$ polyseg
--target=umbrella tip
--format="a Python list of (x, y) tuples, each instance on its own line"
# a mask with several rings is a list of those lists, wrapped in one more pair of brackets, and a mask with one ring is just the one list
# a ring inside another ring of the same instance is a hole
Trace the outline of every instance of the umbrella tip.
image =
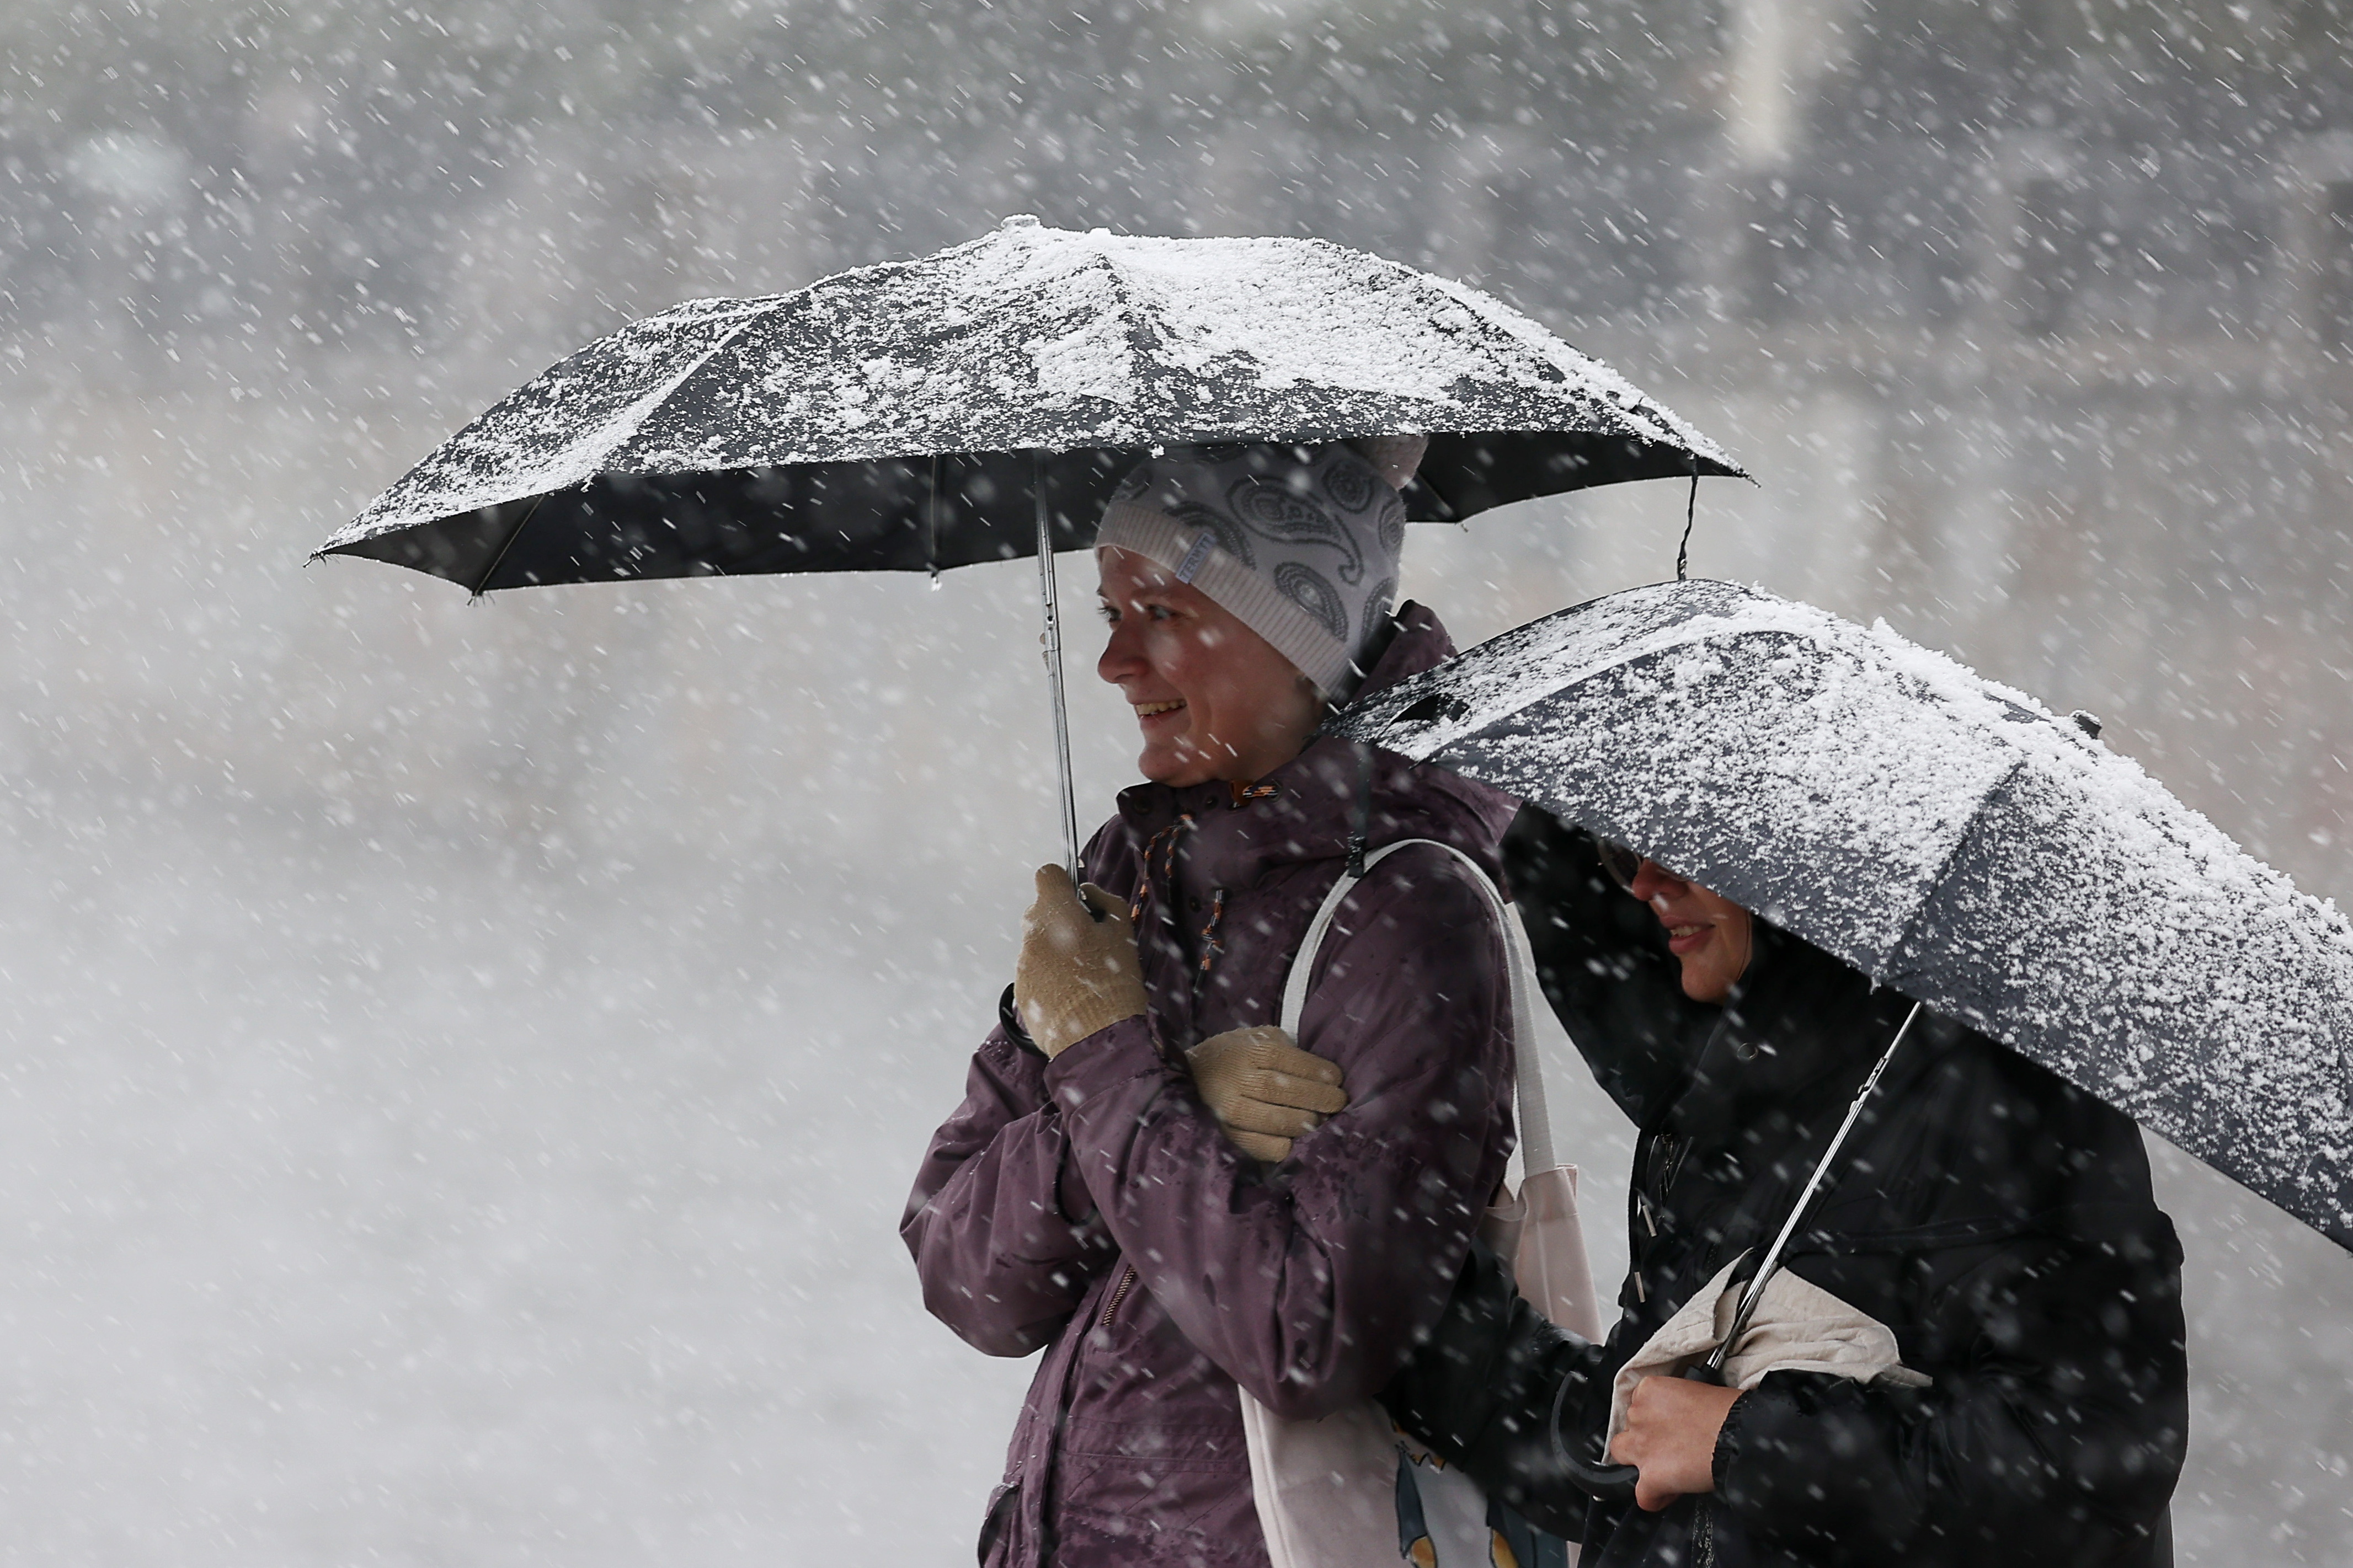
[(2089, 711), (2078, 709), (2070, 713), (2071, 720), (2083, 733), (2094, 740), (2099, 739), (2104, 727), (2102, 721)]
[(1033, 214), (1016, 214), (1006, 216), (1000, 223), (1000, 230), (1031, 229), (1042, 226), (1040, 218)]

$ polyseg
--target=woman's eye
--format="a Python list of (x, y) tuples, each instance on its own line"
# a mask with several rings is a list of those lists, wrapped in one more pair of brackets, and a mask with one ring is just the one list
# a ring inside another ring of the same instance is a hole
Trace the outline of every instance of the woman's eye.
[(1115, 608), (1109, 604), (1099, 602), (1096, 607), (1099, 616), (1107, 624), (1116, 625), (1120, 617)]
[(1173, 610), (1167, 605), (1154, 605), (1148, 607), (1151, 618), (1156, 621), (1165, 621), (1173, 617)]

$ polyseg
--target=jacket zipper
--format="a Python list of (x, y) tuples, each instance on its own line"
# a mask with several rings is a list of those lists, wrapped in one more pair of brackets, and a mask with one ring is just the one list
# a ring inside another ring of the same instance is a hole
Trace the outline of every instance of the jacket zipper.
[(1099, 1321), (1099, 1327), (1111, 1327), (1125, 1296), (1136, 1279), (1136, 1272), (1132, 1265), (1124, 1268), (1123, 1274), (1109, 1297)]

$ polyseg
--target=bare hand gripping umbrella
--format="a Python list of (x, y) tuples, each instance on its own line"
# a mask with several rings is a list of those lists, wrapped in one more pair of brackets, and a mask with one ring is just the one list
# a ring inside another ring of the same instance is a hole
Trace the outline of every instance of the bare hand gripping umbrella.
[(849, 270), (788, 295), (691, 302), (626, 327), (555, 365), (461, 430), (329, 540), (317, 553), (366, 556), (448, 578), (479, 595), (512, 587), (669, 577), (844, 571), (927, 571), (1034, 554), (1039, 557), (1067, 862), (1078, 858), (1051, 552), (1087, 547), (1113, 485), (1143, 451), (1175, 443), (1320, 442), (1392, 433), (1429, 433), (1430, 448), (1405, 498), (1411, 519), (1452, 521), (1513, 500), (1627, 479), (1743, 474), (1715, 445), (1608, 369), (1483, 293), (1370, 256), (1312, 239), (1155, 239), (1060, 231), (1015, 217), (991, 235), (927, 258)]

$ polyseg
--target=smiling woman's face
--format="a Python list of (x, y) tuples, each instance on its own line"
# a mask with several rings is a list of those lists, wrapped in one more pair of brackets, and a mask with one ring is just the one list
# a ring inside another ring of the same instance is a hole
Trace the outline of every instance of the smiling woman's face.
[(1682, 963), (1682, 987), (1694, 1001), (1723, 1003), (1747, 966), (1752, 950), (1753, 917), (1746, 909), (1662, 868), (1654, 861), (1643, 859), (1628, 889), (1650, 906), (1668, 932), (1670, 950)]
[(1322, 705), (1296, 667), (1239, 618), (1149, 559), (1114, 547), (1098, 552), (1101, 602), (1111, 633), (1097, 669), (1103, 680), (1118, 686), (1134, 709), (1144, 743), (1137, 763), (1145, 777), (1179, 788), (1217, 779), (1253, 782), (1296, 756), (1320, 720)]

